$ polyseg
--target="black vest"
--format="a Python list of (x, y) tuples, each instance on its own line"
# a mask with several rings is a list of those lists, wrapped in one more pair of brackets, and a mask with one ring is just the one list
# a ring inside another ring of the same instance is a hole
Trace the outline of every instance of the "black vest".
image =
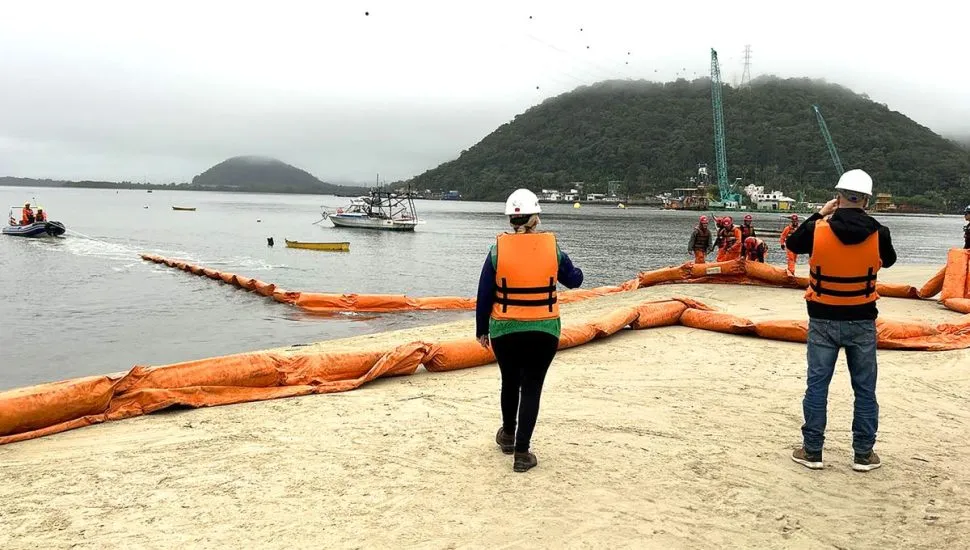
[(694, 243), (694, 250), (704, 250), (706, 251), (709, 247), (711, 236), (710, 231), (704, 232), (696, 231), (696, 235)]

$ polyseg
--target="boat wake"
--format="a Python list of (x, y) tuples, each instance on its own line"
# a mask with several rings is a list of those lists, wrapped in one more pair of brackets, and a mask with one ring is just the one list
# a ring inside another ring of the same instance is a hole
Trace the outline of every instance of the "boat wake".
[[(71, 234), (70, 238), (48, 239), (37, 239), (31, 243), (41, 248), (55, 252), (67, 253), (76, 256), (102, 259), (108, 261), (112, 270), (116, 272), (127, 272), (144, 265), (139, 259), (141, 254), (145, 252), (144, 247), (136, 243), (114, 242), (68, 230)], [(166, 250), (156, 250), (152, 252), (167, 254), (187, 260), (196, 260), (184, 251)]]
[(276, 270), (298, 269), (285, 264), (270, 263), (263, 259), (243, 255), (218, 258), (209, 258), (181, 250), (154, 248), (141, 241), (114, 242), (68, 230), (71, 234), (70, 238), (48, 239), (36, 239), (30, 243), (50, 251), (69, 253), (76, 256), (104, 259), (111, 263), (110, 268), (116, 272), (127, 272), (146, 264), (140, 260), (141, 254), (149, 253), (163, 255), (184, 261), (209, 265), (219, 268), (231, 268), (248, 272), (262, 272)]
[(114, 261), (121, 261), (131, 265), (133, 258), (138, 258), (138, 251), (127, 245), (89, 237), (82, 237), (72, 236), (72, 238), (51, 240), (37, 240), (36, 242), (39, 247), (54, 251), (64, 252), (78, 256), (96, 257)]

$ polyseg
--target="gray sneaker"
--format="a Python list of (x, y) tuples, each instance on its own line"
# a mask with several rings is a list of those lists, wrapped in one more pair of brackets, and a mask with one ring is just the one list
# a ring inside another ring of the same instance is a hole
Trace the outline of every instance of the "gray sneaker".
[(874, 451), (870, 451), (867, 455), (862, 455), (856, 454), (854, 458), (854, 462), (852, 466), (853, 470), (861, 472), (867, 472), (881, 467), (881, 462), (878, 456)]
[(820, 470), (824, 468), (821, 452), (815, 453), (808, 453), (802, 446), (792, 452), (791, 457), (793, 461), (813, 470)]

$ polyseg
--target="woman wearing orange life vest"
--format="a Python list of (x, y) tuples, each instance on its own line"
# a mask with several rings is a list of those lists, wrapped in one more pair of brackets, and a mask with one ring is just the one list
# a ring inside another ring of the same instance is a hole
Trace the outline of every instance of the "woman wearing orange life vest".
[(799, 218), (797, 214), (792, 214), (790, 219), (791, 223), (782, 230), (780, 241), (782, 250), (785, 250), (787, 254), (787, 273), (794, 276), (797, 260), (797, 255), (791, 251), (786, 249), (786, 241), (789, 235), (799, 227)]
[(536, 232), (541, 210), (536, 195), (527, 189), (518, 189), (509, 196), (504, 210), (514, 231), (498, 235), (484, 263), (479, 283), (476, 311), (476, 335), (482, 346), (492, 348), (499, 366), (502, 380), (501, 397), (502, 425), (496, 435), (496, 442), (504, 454), (513, 454), (513, 471), (524, 472), (536, 466), (537, 458), (530, 450), (530, 444), (537, 417), (544, 378), (558, 348), (561, 326), (556, 288), (557, 282), (571, 289), (582, 285), (583, 274), (559, 248), (554, 234)]

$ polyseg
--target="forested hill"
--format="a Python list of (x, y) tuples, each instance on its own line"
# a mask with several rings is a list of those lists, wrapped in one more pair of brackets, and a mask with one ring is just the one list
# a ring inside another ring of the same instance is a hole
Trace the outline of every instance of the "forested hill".
[(202, 173), (194, 177), (191, 183), (192, 187), (217, 190), (255, 192), (304, 193), (336, 194), (350, 189), (323, 182), (311, 174), (274, 158), (258, 156), (240, 156), (228, 159), (211, 167)]
[(153, 184), (128, 182), (43, 180), (12, 177), (0, 177), (0, 186), (45, 187), (70, 187), (124, 189), (171, 189), (195, 191), (211, 191), (269, 193), (331, 194), (339, 196), (355, 196), (367, 193), (369, 188), (325, 183), (309, 173), (276, 159), (259, 156), (240, 156), (228, 159), (195, 176), (190, 184)]
[[(702, 162), (715, 169), (710, 79), (664, 83), (640, 81), (607, 81), (548, 99), (504, 124), (458, 157), (410, 180), (417, 189), (458, 189), (468, 199), (501, 199), (515, 187), (560, 188), (575, 180), (603, 186), (610, 180), (622, 180), (624, 194), (654, 193), (682, 186)], [(818, 103), (846, 169), (863, 168), (873, 175), (877, 191), (912, 198), (915, 203), (945, 205), (948, 210), (970, 203), (970, 152), (901, 114), (837, 85), (806, 79), (762, 77), (745, 90), (724, 86), (723, 97), (729, 179), (743, 178), (743, 184), (754, 183), (812, 201), (829, 196), (837, 177), (811, 105)]]

